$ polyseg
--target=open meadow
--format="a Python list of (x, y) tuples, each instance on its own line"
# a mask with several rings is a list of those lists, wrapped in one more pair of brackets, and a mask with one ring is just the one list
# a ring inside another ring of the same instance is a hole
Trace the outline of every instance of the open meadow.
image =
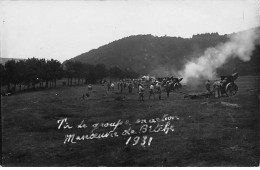
[[(114, 91), (108, 92), (106, 86), (98, 85), (93, 85), (93, 90), (89, 93), (86, 85), (69, 87), (65, 86), (52, 89), (19, 93), (9, 96), (2, 97), (1, 101), (2, 125), (2, 160), (3, 166), (159, 166), (176, 166), (180, 167), (193, 166), (259, 166), (259, 83), (260, 77), (247, 76), (236, 79), (239, 90), (236, 95), (229, 97), (202, 99), (184, 99), (182, 94), (176, 92), (170, 93), (170, 97), (166, 98), (166, 93), (162, 93), (162, 100), (158, 100), (158, 95), (155, 95), (155, 99), (148, 99), (148, 89), (145, 90), (145, 102), (138, 101), (137, 88), (130, 95), (126, 88), (121, 95), (116, 85)], [(205, 87), (202, 85), (197, 87), (184, 86), (180, 91), (190, 93), (194, 91), (205, 92)], [(66, 135), (75, 134), (75, 139), (66, 140)], [(98, 137), (98, 134), (109, 132), (108, 136)], [(83, 101), (82, 94), (90, 93)], [(235, 105), (224, 105), (220, 102), (230, 103)], [(76, 139), (77, 135), (84, 136)]]

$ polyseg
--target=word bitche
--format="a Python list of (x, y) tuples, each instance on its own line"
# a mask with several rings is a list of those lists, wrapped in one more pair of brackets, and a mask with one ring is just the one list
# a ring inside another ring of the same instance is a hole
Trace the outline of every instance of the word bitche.
[(79, 124), (73, 125), (69, 123), (67, 118), (61, 119), (57, 121), (59, 131), (60, 130), (65, 130), (74, 131), (77, 129), (83, 129), (87, 131), (83, 134), (78, 135), (75, 133), (66, 134), (65, 137), (64, 144), (70, 143), (74, 144), (80, 141), (97, 139), (108, 138), (116, 138), (125, 136), (129, 136), (124, 144), (128, 145), (132, 144), (134, 146), (138, 144), (142, 146), (150, 146), (153, 139), (152, 134), (155, 133), (162, 133), (166, 135), (170, 132), (174, 132), (174, 126), (172, 121), (180, 119), (176, 116), (170, 116), (167, 114), (163, 114), (162, 118), (142, 119), (137, 119), (132, 123), (128, 120), (122, 120), (120, 119), (114, 122), (99, 122), (88, 125), (83, 119)]

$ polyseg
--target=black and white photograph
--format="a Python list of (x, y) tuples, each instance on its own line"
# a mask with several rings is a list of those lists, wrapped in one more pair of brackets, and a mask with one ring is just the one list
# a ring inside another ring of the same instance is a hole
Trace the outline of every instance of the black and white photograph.
[(47, 1), (33, 0), (1, 0), (0, 5), (0, 36), (1, 119), (1, 167), (8, 167), (258, 167), (260, 163), (260, 142), (259, 138), (260, 100), (260, 0), (75, 0), (51, 0)]

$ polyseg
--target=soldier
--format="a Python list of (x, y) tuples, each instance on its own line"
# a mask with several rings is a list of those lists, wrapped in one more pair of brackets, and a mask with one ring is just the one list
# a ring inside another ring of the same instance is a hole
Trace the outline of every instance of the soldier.
[(139, 94), (139, 101), (144, 101), (144, 89), (142, 84), (139, 84), (139, 92), (138, 90)]
[(112, 91), (114, 91), (114, 86), (115, 86), (113, 82), (112, 81), (111, 86)]
[(90, 83), (88, 86), (88, 91), (92, 91), (92, 85)]
[(219, 98), (220, 96), (220, 88), (221, 84), (220, 80), (218, 80), (214, 82), (213, 85), (213, 89), (215, 94), (215, 98)]
[(159, 82), (157, 82), (156, 87), (159, 99), (160, 101), (161, 99), (161, 95), (162, 91), (161, 87), (162, 88)]
[(208, 79), (205, 84), (206, 89), (210, 94), (211, 92), (210, 85), (211, 87), (210, 82)]
[(153, 95), (154, 100), (155, 98), (154, 91), (154, 87), (153, 83), (152, 83), (149, 88), (149, 100), (152, 95)]
[(228, 82), (228, 78), (226, 76), (222, 82), (222, 85), (225, 86), (226, 86)]
[(166, 83), (166, 87), (165, 90), (166, 88), (167, 98), (169, 97), (170, 89), (170, 85), (171, 85), (169, 81), (167, 81)]
[(128, 84), (129, 93), (132, 93), (132, 90), (133, 86), (131, 82)]
[(120, 91), (122, 94), (123, 90), (123, 82), (120, 82)]
[(220, 92), (221, 96), (223, 94), (225, 94), (225, 88), (228, 83), (228, 78), (226, 77), (222, 80), (221, 81), (221, 85), (220, 90), (221, 94)]

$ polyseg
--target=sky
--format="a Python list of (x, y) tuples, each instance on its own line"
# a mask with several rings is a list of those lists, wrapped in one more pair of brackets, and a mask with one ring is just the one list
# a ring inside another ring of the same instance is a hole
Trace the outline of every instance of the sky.
[(165, 36), (189, 38), (194, 34), (218, 32), (220, 34), (228, 34), (260, 26), (260, 0), (157, 0), (145, 0), (139, 1), (135, 0), (83, 1), (10, 1), (4, 0), (0, 2), (1, 35), (1, 58), (32, 58), (32, 57), (49, 59), (53, 58), (62, 62), (69, 59), (111, 42), (131, 35), (146, 34), (151, 34), (155, 36)]

